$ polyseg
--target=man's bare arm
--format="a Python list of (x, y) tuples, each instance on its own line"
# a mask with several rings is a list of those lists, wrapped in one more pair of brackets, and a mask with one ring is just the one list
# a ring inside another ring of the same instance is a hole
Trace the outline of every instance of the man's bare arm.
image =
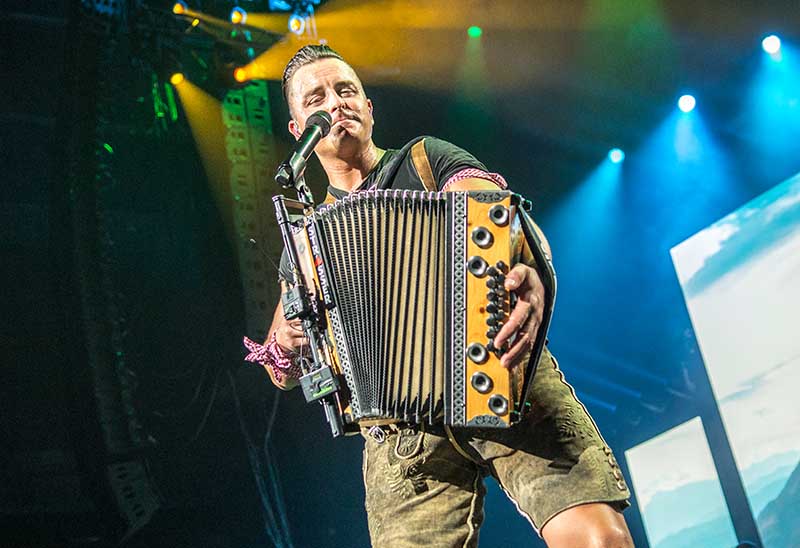
[[(296, 319), (290, 321), (285, 319), (281, 301), (279, 299), (274, 313), (272, 323), (269, 329), (265, 342), (267, 345), (274, 333), (276, 341), (285, 352), (294, 354), (299, 353), (301, 349), (309, 344), (307, 339), (303, 333), (301, 321)], [(272, 368), (268, 366), (264, 366), (274, 384), (279, 388), (283, 390), (290, 390), (299, 384), (296, 379), (285, 376), (282, 381), (277, 379)], [(286, 289), (285, 283), (281, 282), (281, 290), (283, 293)]]

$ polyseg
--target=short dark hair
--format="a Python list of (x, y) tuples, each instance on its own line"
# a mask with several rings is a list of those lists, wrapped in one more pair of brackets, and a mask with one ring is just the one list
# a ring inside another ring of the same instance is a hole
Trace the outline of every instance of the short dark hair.
[(313, 45), (304, 46), (294, 54), (285, 67), (282, 78), (282, 92), (287, 105), (289, 104), (288, 95), (288, 82), (298, 69), (304, 66), (319, 60), (327, 58), (334, 58), (346, 63), (342, 56), (325, 44)]

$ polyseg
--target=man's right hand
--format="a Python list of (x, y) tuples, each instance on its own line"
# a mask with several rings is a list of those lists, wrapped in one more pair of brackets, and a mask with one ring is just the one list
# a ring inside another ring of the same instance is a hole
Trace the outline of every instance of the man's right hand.
[[(307, 349), (309, 344), (308, 340), (304, 335), (302, 328), (302, 323), (300, 319), (285, 320), (282, 303), (279, 301), (274, 312), (273, 319), (264, 344), (268, 344), (274, 333), (275, 341), (282, 350), (288, 354), (293, 354), (300, 353)], [(279, 381), (271, 367), (265, 366), (265, 369), (269, 375), (272, 382), (279, 388), (283, 390), (289, 390), (298, 385), (298, 381), (294, 378), (283, 376)]]
[(302, 329), (302, 321), (298, 319), (286, 320), (283, 316), (283, 312), (282, 305), (279, 303), (274, 317), (271, 332), (274, 328), (277, 343), (287, 352), (299, 353), (303, 350), (308, 348), (309, 342)]

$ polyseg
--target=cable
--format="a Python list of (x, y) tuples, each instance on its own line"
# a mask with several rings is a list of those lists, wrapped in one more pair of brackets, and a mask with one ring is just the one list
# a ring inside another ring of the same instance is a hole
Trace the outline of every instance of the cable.
[(212, 393), (210, 397), (203, 416), (196, 430), (194, 436), (189, 440), (192, 442), (196, 440), (204, 428), (210, 415), (211, 410), (216, 399), (218, 389), (219, 381), (219, 376), (222, 370), (218, 370), (217, 374), (214, 380), (214, 384), (212, 388)]
[[(293, 548), (290, 536), (287, 521), (284, 515), (281, 515), (280, 524), (276, 518), (275, 513), (281, 514), (282, 498), (279, 487), (276, 488), (272, 498), (276, 504), (276, 508), (272, 509), (268, 489), (264, 482), (262, 468), (258, 452), (246, 426), (234, 377), (231, 372), (227, 371), (229, 381), (234, 399), (235, 406), (241, 430), (247, 446), (251, 467), (262, 503), (262, 508), (265, 520), (265, 532), (276, 547), (283, 548)], [(271, 472), (276, 471), (271, 458), (267, 458), (267, 465)], [(275, 489), (276, 485), (274, 474), (270, 473), (270, 482)]]
[[(187, 404), (176, 410), (156, 410), (151, 413), (158, 418), (175, 417), (184, 413), (198, 400), (205, 378), (210, 366), (210, 363), (204, 367), (199, 380), (196, 386), (192, 397)], [(219, 371), (218, 371), (215, 383), (219, 375)]]
[(278, 406), (280, 399), (282, 391), (276, 391), (275, 396), (273, 400), (272, 410), (268, 419), (266, 433), (265, 431), (264, 444), (265, 448), (269, 440), (270, 440), (274, 424), (277, 414)]

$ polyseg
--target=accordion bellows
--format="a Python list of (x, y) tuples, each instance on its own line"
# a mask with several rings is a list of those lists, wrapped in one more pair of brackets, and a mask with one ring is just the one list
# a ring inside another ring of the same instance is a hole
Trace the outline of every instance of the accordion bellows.
[(503, 367), (490, 342), (506, 318), (512, 303), (503, 288), (503, 275), (525, 250), (525, 238), (520, 227), (517, 195), (504, 191), (457, 192), (375, 191), (353, 193), (304, 217), (293, 233), (301, 272), (320, 312), (324, 348), (321, 353), (346, 384), (340, 410), (345, 423), (365, 424), (394, 421), (440, 423), (457, 426), (508, 426), (521, 396), (523, 373), (519, 367), (513, 374)]

